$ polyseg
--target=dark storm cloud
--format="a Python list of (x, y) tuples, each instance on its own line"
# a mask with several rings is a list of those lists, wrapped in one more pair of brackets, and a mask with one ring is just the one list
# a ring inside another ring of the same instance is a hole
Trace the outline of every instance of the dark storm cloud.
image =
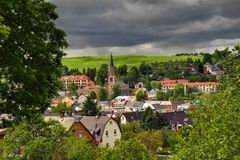
[(213, 1), (207, 0), (55, 0), (54, 2), (58, 7), (59, 18), (57, 24), (66, 31), (69, 36), (68, 38), (72, 49), (82, 49), (88, 47), (96, 48), (99, 47), (129, 47), (148, 43), (152, 43), (154, 47), (174, 47), (179, 46), (184, 48), (195, 47), (200, 47), (201, 45), (207, 45), (207, 42), (214, 41), (218, 39), (240, 39), (240, 13), (239, 8), (240, 4), (240, 0), (217, 0)]

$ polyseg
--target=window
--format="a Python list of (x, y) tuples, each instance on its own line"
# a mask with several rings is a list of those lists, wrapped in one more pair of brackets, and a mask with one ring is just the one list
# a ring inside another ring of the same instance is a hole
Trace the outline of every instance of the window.
[(112, 121), (108, 122), (111, 124), (112, 124)]
[(114, 135), (117, 135), (117, 131), (118, 130), (114, 129)]
[(105, 132), (107, 133), (105, 133), (108, 138), (108, 131)]

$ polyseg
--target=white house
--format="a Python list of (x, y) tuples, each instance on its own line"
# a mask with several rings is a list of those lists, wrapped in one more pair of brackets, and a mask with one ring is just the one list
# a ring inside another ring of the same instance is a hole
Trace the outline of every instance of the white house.
[(119, 141), (121, 138), (121, 130), (119, 124), (112, 118), (108, 116), (86, 116), (81, 119), (81, 123), (86, 127), (95, 138), (96, 140), (99, 144), (99, 146), (108, 147), (113, 147), (117, 141)]
[(155, 100), (157, 99), (157, 92), (160, 90), (156, 89), (152, 89), (152, 90), (148, 92), (148, 99)]

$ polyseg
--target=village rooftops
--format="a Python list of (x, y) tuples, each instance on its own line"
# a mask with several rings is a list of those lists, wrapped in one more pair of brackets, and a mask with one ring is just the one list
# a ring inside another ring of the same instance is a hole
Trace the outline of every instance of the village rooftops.
[(113, 146), (115, 142), (121, 138), (121, 130), (119, 124), (112, 118), (108, 116), (102, 116), (98, 115), (96, 116), (85, 116), (81, 119), (81, 123), (90, 131), (95, 138), (98, 143), (100, 143), (105, 146), (109, 144), (111, 146)]
[(90, 79), (88, 76), (84, 75), (71, 75), (67, 76), (63, 76), (61, 79), (67, 80), (68, 79)]
[(181, 83), (189, 83), (189, 81), (185, 79), (177, 79), (175, 80), (164, 80), (160, 81), (162, 85), (167, 84)]
[[(214, 82), (190, 82), (192, 83), (188, 82), (190, 83), (180, 83), (184, 86), (200, 86), (213, 85), (217, 85), (220, 83)], [(164, 87), (172, 87), (170, 86), (174, 87), (179, 83), (166, 83), (161, 85)]]

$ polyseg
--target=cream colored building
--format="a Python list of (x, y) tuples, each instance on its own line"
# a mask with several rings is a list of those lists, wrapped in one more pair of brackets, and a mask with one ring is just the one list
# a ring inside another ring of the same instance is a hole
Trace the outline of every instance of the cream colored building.
[(117, 141), (119, 141), (121, 138), (121, 130), (119, 124), (112, 118), (108, 116), (86, 116), (81, 119), (81, 123), (86, 127), (95, 138), (99, 145), (99, 146), (108, 147), (113, 147)]

